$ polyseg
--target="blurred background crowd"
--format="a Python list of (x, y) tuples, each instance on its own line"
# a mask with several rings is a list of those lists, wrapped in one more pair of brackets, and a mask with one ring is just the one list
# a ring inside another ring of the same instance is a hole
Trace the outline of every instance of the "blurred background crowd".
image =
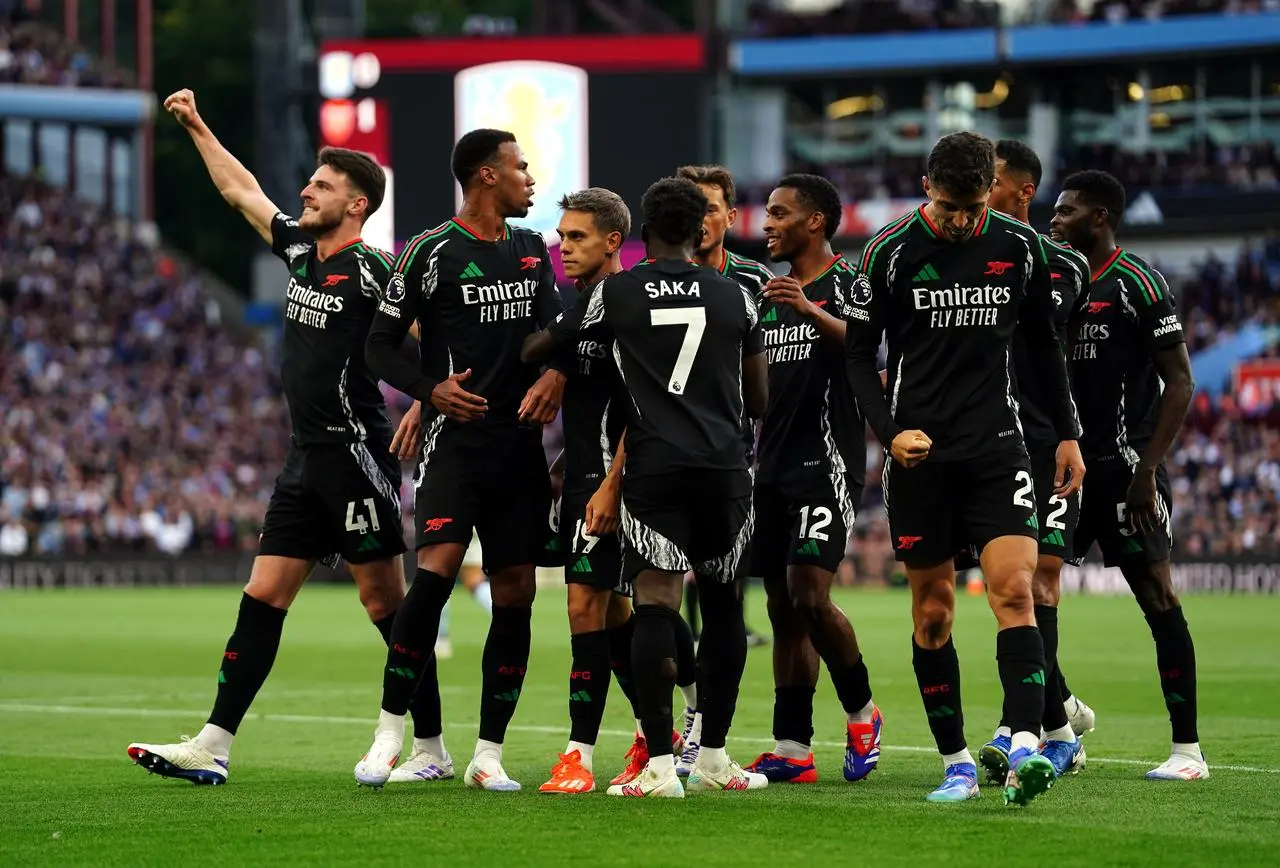
[[(262, 331), (224, 321), (203, 274), (162, 248), (149, 226), (83, 201), (34, 174), (0, 167), (0, 557), (136, 552), (252, 552), (273, 480), (288, 448), (288, 424), (277, 372), (276, 342)], [(1240, 406), (1229, 382), (1204, 382), (1169, 462), (1175, 495), (1175, 537), (1183, 555), (1280, 556), (1280, 432), (1271, 413)], [(1153, 264), (1164, 270), (1179, 302), (1192, 354), (1210, 351), (1246, 328), (1275, 334), (1280, 294), (1280, 234), (1274, 232), (1237, 244), (1232, 255), (1209, 251)], [(1113, 171), (1132, 189), (1195, 188), (1277, 189), (1277, 143), (1270, 139), (1254, 143), (1140, 151), (1111, 146), (1068, 149), (1052, 156), (1059, 174), (1086, 166)], [(1002, 6), (953, 0), (867, 0), (809, 14), (753, 2), (744, 27), (750, 35), (770, 37), (966, 28), (999, 24)], [(81, 46), (68, 44), (24, 2), (0, 0), (0, 84), (119, 88), (130, 85), (128, 75)], [(848, 203), (919, 195), (920, 158), (889, 155), (873, 161), (791, 161), (791, 168), (822, 172), (838, 184)], [(1192, 13), (1270, 10), (1277, 1), (1094, 2), (1027, 3), (1021, 14), (1058, 23), (1156, 18)], [(892, 568), (892, 553), (878, 488), (882, 455), (874, 441), (869, 444), (868, 488), (842, 576), (848, 581), (882, 580)], [(768, 186), (743, 184), (744, 201), (759, 202)], [(396, 421), (406, 399), (385, 389)], [(545, 434), (549, 453), (560, 448), (557, 424)], [(411, 524), (411, 488), (406, 465), (406, 521)]]

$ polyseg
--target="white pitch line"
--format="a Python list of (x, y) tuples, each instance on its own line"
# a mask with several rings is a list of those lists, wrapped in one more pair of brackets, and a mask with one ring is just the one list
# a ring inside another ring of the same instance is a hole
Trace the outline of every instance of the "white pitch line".
[[(208, 710), (124, 708), (100, 708), (80, 706), (27, 704), (0, 702), (0, 713), (88, 715), (115, 717), (161, 718), (188, 717), (204, 717)], [(377, 721), (373, 717), (363, 718), (336, 716), (255, 713), (251, 711), (244, 719), (265, 722), (369, 726)], [(508, 729), (512, 731), (538, 734), (567, 735), (569, 726), (552, 726), (511, 724)], [(1280, 774), (1280, 768), (1211, 764), (1210, 769), (1255, 774)], [(1087, 762), (1135, 766), (1150, 766), (1154, 760), (1127, 758), (1099, 757), (1090, 754)], [(936, 748), (914, 745), (882, 745), (883, 751), (935, 754)], [(634, 731), (602, 729), (600, 735), (634, 738)], [(845, 747), (843, 742), (813, 741), (813, 747)], [(476, 729), (476, 723), (448, 722), (447, 727)], [(752, 741), (765, 742), (769, 738), (747, 738)]]

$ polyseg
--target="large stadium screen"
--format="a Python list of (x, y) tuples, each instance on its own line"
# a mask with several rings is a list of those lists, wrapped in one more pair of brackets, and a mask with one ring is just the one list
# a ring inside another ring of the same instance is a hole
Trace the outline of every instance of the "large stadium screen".
[(461, 190), (451, 176), (448, 159), (455, 140), (465, 131), (485, 126), (512, 130), (521, 144), (537, 184), (534, 210), (521, 222), (554, 242), (559, 196), (591, 185), (613, 188), (638, 213), (639, 199), (650, 182), (706, 155), (705, 44), (699, 36), (671, 36), (459, 39), (455, 40), (374, 40), (327, 43), (320, 54), (321, 138), (325, 144), (359, 149), (373, 154), (388, 173), (388, 203), (369, 223), (364, 236), (370, 243), (395, 250), (414, 234), (447, 220), (461, 201)]

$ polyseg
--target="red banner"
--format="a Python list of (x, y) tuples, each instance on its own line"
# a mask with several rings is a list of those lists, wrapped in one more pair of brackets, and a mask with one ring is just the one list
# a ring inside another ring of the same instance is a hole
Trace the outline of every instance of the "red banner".
[(522, 60), (568, 63), (590, 71), (645, 71), (668, 70), (700, 71), (706, 67), (707, 55), (704, 38), (696, 34), (630, 36), (478, 37), (443, 39), (334, 40), (323, 43), (321, 54), (345, 53), (355, 57), (371, 55), (385, 72), (455, 71), (491, 62)]
[(1237, 363), (1234, 370), (1234, 395), (1242, 411), (1249, 414), (1269, 412), (1280, 399), (1280, 359), (1255, 359)]

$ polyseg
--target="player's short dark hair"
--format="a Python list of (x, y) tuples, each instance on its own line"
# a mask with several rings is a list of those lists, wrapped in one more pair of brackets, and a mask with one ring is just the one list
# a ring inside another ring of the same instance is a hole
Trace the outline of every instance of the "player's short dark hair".
[(565, 211), (577, 211), (591, 214), (596, 225), (603, 233), (619, 232), (624, 239), (629, 235), (631, 227), (631, 214), (624, 200), (617, 193), (604, 188), (593, 187), (564, 195), (558, 202), (558, 207)]
[(344, 148), (332, 147), (324, 147), (318, 153), (317, 166), (326, 166), (346, 176), (354, 187), (368, 199), (368, 207), (365, 213), (366, 218), (376, 212), (384, 201), (386, 184), (386, 178), (383, 170), (374, 159), (364, 153)]
[(719, 187), (722, 191), (726, 207), (733, 208), (736, 202), (736, 186), (731, 172), (725, 167), (721, 165), (688, 165), (680, 167), (677, 171), (677, 177), (688, 179), (697, 184)]
[(667, 177), (654, 182), (646, 191), (642, 200), (642, 210), (647, 230), (661, 240), (670, 244), (697, 243), (708, 204), (706, 196), (693, 181), (686, 178)]
[(514, 134), (508, 131), (494, 129), (482, 128), (467, 132), (456, 143), (452, 152), (451, 165), (453, 175), (464, 189), (483, 165), (491, 165), (497, 162), (499, 150), (502, 144), (516, 141)]
[(985, 192), (991, 187), (995, 170), (995, 147), (988, 138), (972, 132), (957, 132), (942, 137), (933, 147), (927, 160), (927, 175), (930, 185), (953, 195), (963, 196)]
[(1029, 177), (1034, 185), (1038, 188), (1041, 182), (1043, 174), (1042, 164), (1038, 156), (1030, 146), (1023, 142), (1011, 139), (1001, 139), (996, 143), (995, 152), (997, 160), (1004, 160), (1008, 169), (1025, 174)]
[(823, 214), (825, 219), (824, 234), (828, 240), (833, 238), (842, 220), (842, 206), (838, 190), (830, 181), (823, 177), (811, 174), (790, 174), (779, 180), (777, 187), (793, 189), (801, 205)]
[(1078, 198), (1090, 206), (1106, 208), (1108, 212), (1108, 222), (1113, 230), (1119, 226), (1126, 206), (1126, 194), (1123, 184), (1114, 176), (1102, 170), (1083, 170), (1068, 176), (1063, 182), (1062, 191), (1077, 191)]

